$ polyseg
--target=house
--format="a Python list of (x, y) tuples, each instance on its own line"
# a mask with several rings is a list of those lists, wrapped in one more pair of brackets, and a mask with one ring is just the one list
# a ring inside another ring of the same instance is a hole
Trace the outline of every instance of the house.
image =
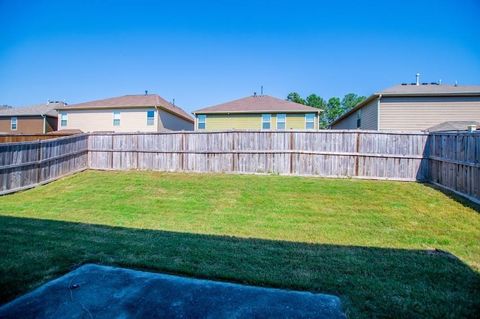
[(321, 110), (308, 106), (265, 95), (256, 95), (255, 95), (198, 110), (193, 112), (195, 116), (195, 130), (204, 130), (208, 131), (241, 129), (239, 130), (277, 130), (300, 129), (318, 129), (319, 121), (319, 114)]
[(67, 104), (63, 102), (55, 101), (50, 101), (45, 104), (41, 104), (25, 107), (0, 107), (0, 133), (7, 134), (43, 134), (57, 130), (57, 113), (55, 109), (58, 107), (62, 107)]
[(181, 108), (168, 102), (158, 95), (154, 94), (147, 94), (140, 95), (128, 95), (65, 106), (56, 109), (59, 113), (58, 122), (59, 129), (78, 129), (84, 132), (106, 131), (121, 132), (149, 132), (168, 131), (193, 130), (194, 119)]
[(480, 86), (445, 85), (434, 83), (419, 83), (418, 78), (416, 83), (398, 85), (372, 95), (352, 109), (335, 120), (331, 125), (331, 129), (352, 129), (404, 131), (416, 131), (427, 130), (444, 122), (461, 121), (480, 121)]

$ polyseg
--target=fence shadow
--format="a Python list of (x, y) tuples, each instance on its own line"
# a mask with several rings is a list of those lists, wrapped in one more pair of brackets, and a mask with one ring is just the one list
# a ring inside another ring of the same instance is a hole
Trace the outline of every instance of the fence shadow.
[(313, 244), (160, 231), (123, 228), (44, 220), (0, 216), (0, 254), (0, 303), (4, 303), (51, 279), (59, 276), (85, 263), (98, 263), (154, 271), (258, 285), (336, 294), (342, 298), (347, 315), (354, 318), (391, 317), (400, 318), (425, 317), (476, 317), (480, 308), (480, 275), (454, 256), (446, 252), (434, 251)]

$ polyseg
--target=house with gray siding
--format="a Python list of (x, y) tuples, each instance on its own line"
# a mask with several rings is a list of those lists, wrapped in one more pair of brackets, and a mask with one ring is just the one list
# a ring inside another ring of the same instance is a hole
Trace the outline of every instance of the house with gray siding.
[(480, 85), (448, 85), (433, 83), (417, 83), (408, 84), (404, 83), (373, 94), (361, 103), (335, 120), (330, 127), (334, 129), (353, 129), (399, 131), (427, 131), (443, 122), (462, 121), (480, 121)]

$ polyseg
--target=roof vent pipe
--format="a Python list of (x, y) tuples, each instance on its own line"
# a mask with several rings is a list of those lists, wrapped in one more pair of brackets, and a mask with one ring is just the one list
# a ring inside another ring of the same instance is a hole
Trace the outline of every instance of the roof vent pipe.
[(145, 95), (148, 95), (148, 90), (145, 90)]
[(419, 86), (420, 84), (420, 73), (417, 73), (416, 76), (416, 85)]
[(253, 96), (256, 97), (257, 95), (256, 91), (255, 93), (254, 91)]

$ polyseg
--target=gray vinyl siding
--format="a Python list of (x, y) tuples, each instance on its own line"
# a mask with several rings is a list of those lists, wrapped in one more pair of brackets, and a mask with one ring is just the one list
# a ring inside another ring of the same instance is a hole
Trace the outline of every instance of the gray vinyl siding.
[(332, 126), (332, 129), (357, 129), (357, 121), (359, 112), (361, 117), (361, 122), (360, 129), (371, 130), (378, 130), (378, 108), (377, 99), (375, 99), (360, 109), (352, 113), (348, 116), (342, 120)]
[(163, 110), (159, 110), (159, 119), (158, 123), (159, 127), (157, 128), (161, 131), (163, 130), (178, 131), (184, 130), (187, 131), (194, 131), (194, 123), (190, 122)]
[(435, 125), (448, 121), (480, 121), (480, 97), (382, 97), (380, 105), (380, 130), (391, 130), (414, 131), (425, 130)]

